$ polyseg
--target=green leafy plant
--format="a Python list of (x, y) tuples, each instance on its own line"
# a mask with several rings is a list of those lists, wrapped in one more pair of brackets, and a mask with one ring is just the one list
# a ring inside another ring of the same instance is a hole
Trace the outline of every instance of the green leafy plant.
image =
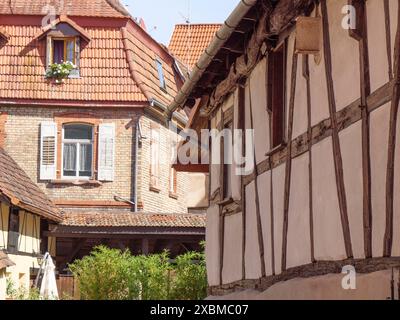
[(132, 276), (134, 273), (131, 261), (131, 256), (128, 251), (122, 252), (119, 250), (109, 249), (103, 246), (99, 246), (88, 256), (69, 265), (70, 270), (78, 280), (82, 300), (133, 300), (139, 298), (140, 286), (138, 281), (133, 281)]
[(157, 254), (145, 256), (132, 256), (129, 251), (122, 251), (108, 248), (103, 245), (95, 248), (91, 254), (69, 265), (70, 270), (78, 281), (81, 299), (88, 300), (162, 300), (171, 299), (184, 300), (205, 298), (207, 285), (204, 253), (190, 252), (176, 258), (175, 263), (171, 263), (169, 252), (165, 251), (161, 254)]
[(207, 295), (207, 284), (206, 271), (205, 254), (197, 252), (189, 252), (176, 258), (176, 263), (171, 298), (177, 300), (199, 300), (204, 299)]
[(6, 280), (6, 294), (9, 299), (16, 300), (42, 300), (44, 299), (40, 297), (40, 293), (38, 288), (32, 288), (28, 289), (22, 286), (18, 288), (16, 288), (15, 284), (9, 276)]
[(70, 75), (71, 71), (77, 68), (78, 67), (71, 62), (69, 61), (64, 62), (64, 61), (60, 63), (54, 63), (50, 65), (46, 73), (46, 77), (49, 78), (54, 79), (56, 83), (62, 83), (64, 79), (69, 77), (68, 76)]

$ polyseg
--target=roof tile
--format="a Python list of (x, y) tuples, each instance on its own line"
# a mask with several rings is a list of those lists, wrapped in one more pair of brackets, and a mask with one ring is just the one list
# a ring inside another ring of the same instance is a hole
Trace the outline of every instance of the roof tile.
[(16, 201), (15, 205), (34, 213), (57, 222), (61, 220), (60, 211), (44, 193), (27, 175), (9, 155), (0, 146), (0, 193), (11, 199), (11, 202)]
[(190, 227), (205, 228), (205, 215), (197, 214), (157, 214), (135, 213), (102, 212), (101, 212), (63, 212), (63, 220), (61, 225), (65, 226), (84, 227), (183, 227)]
[(221, 28), (222, 24), (180, 24), (175, 26), (174, 32), (173, 32), (168, 49), (175, 56), (184, 64), (192, 68), (199, 59), (202, 54), (211, 42), (217, 31)]

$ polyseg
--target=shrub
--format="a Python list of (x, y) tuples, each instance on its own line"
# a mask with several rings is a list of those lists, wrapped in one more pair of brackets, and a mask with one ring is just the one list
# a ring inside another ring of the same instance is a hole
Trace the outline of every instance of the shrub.
[(99, 246), (88, 256), (69, 265), (70, 270), (78, 280), (81, 298), (85, 300), (153, 300), (180, 299), (178, 300), (201, 299), (206, 298), (206, 289), (207, 285), (204, 253), (190, 252), (178, 257), (175, 264), (170, 263), (169, 253), (166, 251), (160, 254), (145, 256), (133, 256), (127, 251), (122, 251)]
[(204, 253), (193, 252), (189, 252), (176, 258), (176, 264), (173, 282), (173, 287), (171, 295), (171, 299), (182, 300), (199, 300), (204, 299), (207, 295), (207, 285), (206, 270), (205, 257)]
[(81, 260), (77, 260), (72, 264), (69, 265), (70, 270), (78, 280), (81, 294), (81, 299), (86, 300), (131, 300), (138, 299), (140, 290), (140, 284), (132, 278), (133, 271), (133, 267), (131, 263), (131, 256), (128, 251), (122, 252), (119, 250), (109, 249), (103, 246), (98, 246), (92, 253)]

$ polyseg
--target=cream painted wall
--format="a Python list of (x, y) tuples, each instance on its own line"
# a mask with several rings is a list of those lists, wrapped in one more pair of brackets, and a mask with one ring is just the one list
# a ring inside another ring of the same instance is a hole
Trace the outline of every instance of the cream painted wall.
[(365, 258), (364, 249), (363, 220), (363, 180), (362, 165), (361, 122), (358, 122), (339, 133), (342, 155), (344, 177), (345, 189), (348, 190), (347, 201), (347, 205), (353, 253), (355, 258)]
[(273, 261), (273, 257), (272, 236), (273, 235), (272, 228), (272, 224), (271, 197), (271, 172), (269, 171), (264, 173), (258, 177), (258, 187), (260, 191), (260, 202), (261, 220), (263, 233), (264, 247), (264, 255), (266, 271), (266, 275), (272, 275), (274, 266), (272, 265)]
[(343, 7), (348, 4), (348, 0), (336, 0), (334, 1), (329, 1), (328, 13), (329, 17), (330, 35), (331, 42), (332, 62), (333, 67), (332, 72), (336, 103), (336, 109), (338, 111), (344, 108), (360, 97), (360, 84), (359, 51), (359, 42), (349, 36), (349, 32), (342, 27), (342, 20), (344, 16), (341, 12)]
[(207, 212), (206, 225), (207, 223), (206, 232), (206, 261), (208, 281), (209, 285), (212, 286), (219, 285), (219, 273), (220, 261), (219, 256), (220, 252), (219, 243), (219, 207), (215, 205), (209, 208)]
[[(266, 154), (270, 149), (269, 115), (267, 111), (266, 82), (266, 59), (262, 59), (250, 75), (250, 80), (248, 80), (246, 90), (246, 105), (248, 106), (246, 109), (246, 113), (250, 112), (249, 92), (251, 92), (251, 96), (253, 119), (254, 138), (256, 146), (256, 158), (257, 164), (266, 159)], [(246, 128), (251, 128), (251, 124), (248, 122)], [(250, 120), (250, 114), (248, 116)]]
[(257, 230), (257, 224), (255, 198), (255, 183), (253, 182), (246, 187), (246, 232), (245, 255), (245, 261), (246, 279), (258, 279), (261, 275), (261, 268), (260, 249)]
[(275, 262), (275, 273), (279, 275), (282, 271), (282, 262), (281, 258), (282, 246), (283, 221), (284, 203), (284, 196), (285, 174), (285, 165), (281, 165), (273, 170), (272, 169), (273, 191), (273, 199), (274, 221), (274, 240)]
[(289, 216), (287, 244), (287, 268), (289, 268), (310, 263), (312, 262), (311, 255), (310, 226), (309, 192), (308, 171), (309, 157), (307, 153), (293, 160), (292, 166), (291, 191), (291, 195), (289, 203)]
[[(22, 210), (20, 210), (19, 227), (20, 232), (19, 243), (19, 251), (22, 254), (8, 254), (9, 258), (17, 265), (0, 270), (0, 300), (5, 299), (6, 291), (6, 278), (9, 277), (13, 282), (16, 289), (21, 287), (29, 291), (30, 279), (30, 268), (39, 268), (37, 257), (28, 255), (35, 255), (40, 253), (40, 217), (33, 215)], [(9, 207), (6, 203), (1, 203), (1, 212), (0, 221), (3, 221), (3, 226), (1, 231), (0, 229), (0, 248), (6, 250), (8, 238), (8, 225)]]
[[(371, 90), (374, 91), (385, 84), (389, 80), (388, 73), (388, 63), (386, 47), (383, 41), (386, 37), (385, 27), (384, 1), (380, 0), (370, 0), (366, 2), (367, 11), (369, 46), (370, 69), (371, 79)], [(376, 45), (380, 43), (383, 45)]]
[(242, 253), (241, 255), (243, 245), (242, 240), (243, 236), (242, 226), (243, 222), (242, 214), (240, 213), (234, 215), (225, 217), (224, 251), (223, 278), (223, 284), (231, 283), (242, 279)]

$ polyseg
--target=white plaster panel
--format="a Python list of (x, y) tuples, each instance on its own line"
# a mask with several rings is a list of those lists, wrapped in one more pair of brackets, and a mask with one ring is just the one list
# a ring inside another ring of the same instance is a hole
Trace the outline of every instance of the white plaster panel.
[(371, 130), (370, 128), (371, 159), (371, 180), (372, 202), (372, 228), (373, 232), (372, 241), (373, 257), (379, 257), (383, 255), (383, 243), (385, 230), (386, 216), (386, 180), (387, 164), (388, 142), (389, 133), (388, 130), (390, 118), (390, 104), (386, 104), (378, 109), (371, 113), (370, 120)]
[(242, 219), (243, 215), (242, 213), (231, 216), (226, 216), (225, 219), (224, 247), (224, 253), (223, 276), (223, 283), (226, 284), (241, 280), (242, 278), (242, 239), (243, 231), (242, 227), (243, 223)]
[(336, 180), (333, 156), (332, 142), (332, 138), (327, 138), (314, 146), (312, 151), (313, 163), (313, 190), (314, 222), (315, 256), (316, 260), (341, 260), (346, 258), (342, 227), (340, 215)]
[(219, 210), (218, 206), (213, 206), (208, 209), (207, 213), (206, 230), (206, 259), (208, 282), (210, 286), (219, 285), (219, 268), (220, 264), (219, 259), (220, 255), (219, 244)]
[(275, 273), (280, 274), (282, 270), (282, 259), (281, 261), (282, 253), (282, 245), (283, 223), (284, 201), (285, 172), (285, 165), (281, 165), (273, 170), (272, 174), (273, 176), (273, 197), (274, 219), (274, 245), (275, 251)]
[(349, 32), (342, 27), (342, 20), (344, 16), (341, 12), (343, 7), (348, 4), (348, 0), (336, 0), (334, 1), (329, 1), (328, 10), (330, 32), (332, 59), (332, 63), (333, 67), (332, 72), (336, 103), (337, 112), (338, 111), (344, 108), (360, 97), (360, 77), (359, 54), (359, 42), (349, 36)]
[(266, 271), (267, 276), (273, 274), (272, 269), (272, 261), (273, 263), (272, 254), (272, 244), (271, 207), (271, 171), (269, 171), (264, 173), (258, 177), (258, 183), (260, 203), (261, 218), (263, 234), (264, 244), (264, 252)]
[(369, 0), (366, 2), (368, 27), (367, 28), (368, 32), (368, 39), (371, 82), (371, 90), (374, 91), (389, 81), (388, 73), (388, 62), (385, 41), (386, 37), (385, 26), (384, 1), (380, 0)]
[(363, 220), (363, 182), (362, 159), (362, 146), (361, 121), (360, 121), (339, 133), (341, 148), (343, 165), (344, 179), (345, 186), (349, 221), (354, 257), (357, 258), (365, 258), (364, 249)]
[[(266, 83), (266, 59), (262, 59), (257, 65), (250, 75), (252, 107), (253, 114), (254, 136), (256, 147), (256, 158), (258, 164), (267, 158), (265, 155), (269, 150), (269, 118), (267, 110)], [(249, 90), (245, 93), (249, 96)]]
[(297, 158), (293, 159), (291, 181), (289, 208), (288, 222), (287, 261), (287, 268), (298, 266), (311, 263), (310, 219), (309, 202), (309, 159), (308, 152)]
[(257, 279), (261, 277), (261, 261), (259, 247), (257, 227), (256, 209), (255, 200), (255, 183), (253, 182), (246, 187), (246, 232), (245, 255), (245, 263), (246, 279)]

